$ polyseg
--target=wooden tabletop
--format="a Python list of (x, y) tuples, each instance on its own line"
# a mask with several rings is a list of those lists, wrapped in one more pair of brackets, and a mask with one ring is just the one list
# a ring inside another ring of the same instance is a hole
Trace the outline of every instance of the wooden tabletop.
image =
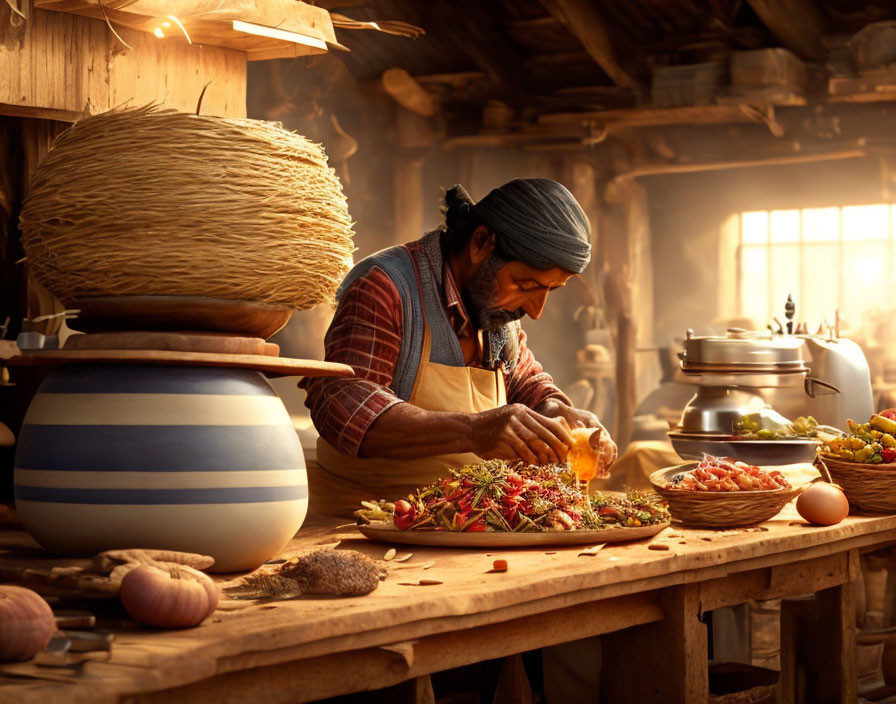
[[(471, 654), (483, 646), (483, 659), (496, 656), (495, 647), (485, 648), (489, 627), (520, 622), (533, 624), (517, 641), (536, 647), (575, 638), (589, 616), (582, 605), (619, 604), (601, 615), (601, 632), (659, 620), (664, 614), (640, 596), (671, 586), (713, 580), (753, 570), (783, 568), (856, 549), (896, 541), (896, 517), (851, 516), (834, 527), (811, 527), (800, 520), (791, 504), (775, 519), (753, 528), (718, 531), (670, 527), (651, 540), (607, 546), (595, 554), (582, 554), (582, 548), (482, 550), (397, 547), (399, 557), (411, 551), (414, 555), (404, 563), (384, 562), (389, 574), (376, 591), (365, 597), (339, 599), (305, 598), (273, 602), (224, 601), (218, 611), (199, 628), (180, 631), (155, 631), (137, 627), (123, 619), (111, 625), (117, 635), (111, 655), (94, 654), (80, 668), (52, 668), (26, 663), (0, 665), (0, 701), (33, 702), (78, 702), (153, 701), (152, 693), (175, 688), (197, 701), (203, 700), (203, 682), (230, 676), (228, 691), (238, 692), (239, 677), (263, 679), (265, 670), (290, 662), (289, 677), (307, 677), (301, 702), (365, 688), (371, 684), (353, 681), (349, 670), (336, 684), (322, 667), (339, 653), (366, 651), (385, 658), (379, 668), (392, 668), (391, 682), (415, 671), (415, 653), (428, 636), (478, 634), (465, 641)], [(284, 558), (322, 547), (359, 550), (380, 560), (390, 546), (360, 538), (354, 528), (313, 522), (306, 525), (280, 555)], [(19, 532), (0, 532), (0, 577), (8, 581), (21, 566), (46, 561), (38, 552), (25, 560), (19, 550), (31, 540)], [(507, 573), (489, 572), (497, 555), (509, 561)], [(296, 669), (296, 662), (315, 662), (312, 670)], [(280, 699), (271, 692), (269, 701), (296, 701), (295, 696)], [(419, 586), (420, 579), (438, 583)], [(514, 643), (502, 646), (510, 654)], [(668, 545), (668, 551), (649, 546)]]

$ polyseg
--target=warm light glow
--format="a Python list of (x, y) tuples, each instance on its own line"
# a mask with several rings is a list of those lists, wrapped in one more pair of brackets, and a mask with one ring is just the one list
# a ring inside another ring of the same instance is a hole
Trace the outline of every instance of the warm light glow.
[(737, 314), (754, 320), (761, 329), (775, 317), (783, 321), (783, 308), (788, 294), (792, 294), (797, 304), (797, 321), (805, 321), (812, 333), (825, 320), (832, 322), (838, 308), (851, 326), (859, 327), (866, 313), (884, 302), (896, 299), (896, 205), (872, 204), (871, 205), (744, 212), (740, 214), (739, 272), (737, 286)]
[[(183, 33), (188, 43), (192, 45), (192, 41), (185, 27), (177, 17), (173, 15), (167, 15), (180, 29)], [(166, 27), (169, 23), (165, 23)]]
[(154, 31), (154, 35), (159, 38), (164, 38), (164, 34), (161, 27), (157, 27)]
[(234, 20), (232, 26), (234, 30), (258, 36), (261, 36), (304, 45), (324, 50), (327, 49), (326, 43), (319, 39), (298, 33), (260, 25), (245, 22), (238, 20)]

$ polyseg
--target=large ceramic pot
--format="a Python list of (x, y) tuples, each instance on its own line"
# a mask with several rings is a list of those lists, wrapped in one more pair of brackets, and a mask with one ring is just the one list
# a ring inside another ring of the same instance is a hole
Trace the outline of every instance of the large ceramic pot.
[(148, 366), (70, 366), (55, 370), (40, 387), (24, 419), (16, 455), (15, 484), (16, 507), (27, 530), (47, 549), (61, 553), (89, 555), (113, 548), (161, 548), (208, 554), (216, 559), (214, 570), (222, 572), (253, 569), (274, 556), (302, 525), (309, 501), (303, 451), (284, 405), (260, 372), (238, 369)]

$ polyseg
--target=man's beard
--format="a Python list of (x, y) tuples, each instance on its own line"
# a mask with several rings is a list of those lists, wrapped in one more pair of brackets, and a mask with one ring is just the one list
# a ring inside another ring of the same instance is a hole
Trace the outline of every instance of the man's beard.
[(492, 254), (488, 260), (482, 263), (477, 271), (473, 276), (464, 286), (462, 292), (464, 303), (477, 328), (490, 332), (496, 331), (505, 325), (521, 318), (526, 312), (521, 308), (511, 311), (496, 306), (497, 289), (496, 272), (507, 262), (500, 257)]

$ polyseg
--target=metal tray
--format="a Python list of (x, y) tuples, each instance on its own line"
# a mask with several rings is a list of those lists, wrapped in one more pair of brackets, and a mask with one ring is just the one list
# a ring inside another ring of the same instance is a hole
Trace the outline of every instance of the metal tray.
[(381, 542), (425, 546), (469, 548), (505, 548), (543, 546), (578, 545), (594, 545), (602, 543), (634, 541), (654, 536), (669, 526), (668, 522), (649, 526), (608, 528), (603, 530), (591, 531), (582, 530), (549, 532), (468, 532), (399, 530), (390, 523), (377, 522), (358, 526), (359, 531), (366, 537)]
[(803, 463), (811, 463), (815, 458), (817, 449), (821, 443), (815, 439), (761, 440), (733, 440), (724, 436), (698, 435), (691, 435), (669, 431), (668, 435), (677, 454), (684, 460), (701, 460), (704, 454), (731, 458), (759, 466), (776, 466)]

